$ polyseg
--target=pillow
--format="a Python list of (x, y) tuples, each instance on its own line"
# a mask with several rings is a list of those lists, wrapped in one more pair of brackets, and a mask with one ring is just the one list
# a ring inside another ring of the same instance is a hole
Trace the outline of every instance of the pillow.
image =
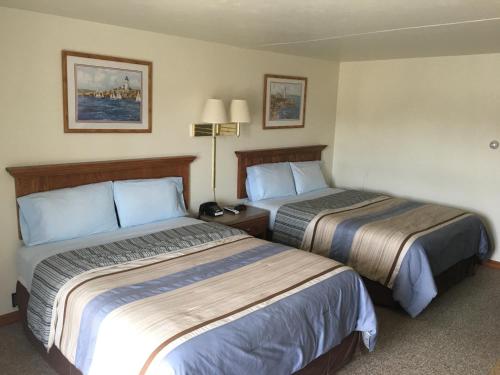
[(328, 187), (320, 167), (320, 161), (308, 161), (306, 162), (294, 162), (290, 163), (294, 179), (297, 194), (300, 194)]
[(137, 180), (115, 181), (113, 185), (114, 196), (121, 227), (128, 227), (187, 215), (182, 194), (183, 189), (181, 177), (170, 177), (168, 178)]
[(253, 166), (247, 168), (247, 195), (251, 201), (256, 201), (264, 199), (294, 195), (296, 195), (296, 193), (292, 174), (289, 162), (277, 163), (264, 164)]
[(111, 182), (98, 183), (32, 194), (18, 198), (21, 232), (24, 243), (28, 246), (75, 238), (118, 229), (118, 224), (115, 211), (112, 186)]

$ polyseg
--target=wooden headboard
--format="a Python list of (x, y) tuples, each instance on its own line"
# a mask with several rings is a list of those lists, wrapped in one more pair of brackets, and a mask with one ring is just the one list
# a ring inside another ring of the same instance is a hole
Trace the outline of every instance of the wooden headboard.
[(94, 183), (119, 180), (170, 177), (183, 177), (185, 207), (189, 206), (190, 183), (190, 163), (197, 157), (193, 156), (176, 156), (174, 157), (167, 157), (89, 162), (32, 166), (10, 167), (5, 169), (15, 178), (15, 190), (16, 198), (33, 193)]
[(321, 160), (321, 151), (328, 146), (324, 145), (314, 145), (312, 146), (306, 146), (283, 148), (252, 150), (235, 151), (238, 159), (237, 188), (237, 196), (239, 199), (246, 198), (247, 196), (245, 185), (247, 175), (246, 172), (246, 168), (253, 165), (268, 163), (309, 161), (316, 160)]

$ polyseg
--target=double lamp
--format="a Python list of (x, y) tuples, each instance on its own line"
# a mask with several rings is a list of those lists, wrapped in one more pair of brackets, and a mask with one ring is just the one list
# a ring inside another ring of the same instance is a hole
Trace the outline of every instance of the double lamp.
[(216, 202), (216, 138), (219, 136), (235, 136), (239, 137), (240, 133), (240, 123), (250, 123), (250, 118), (247, 100), (232, 100), (230, 106), (230, 115), (229, 122), (224, 103), (221, 99), (208, 99), (205, 104), (201, 118), (202, 123), (194, 124), (191, 125), (191, 136), (198, 137), (208, 136), (212, 137), (212, 175), (211, 182), (214, 199)]

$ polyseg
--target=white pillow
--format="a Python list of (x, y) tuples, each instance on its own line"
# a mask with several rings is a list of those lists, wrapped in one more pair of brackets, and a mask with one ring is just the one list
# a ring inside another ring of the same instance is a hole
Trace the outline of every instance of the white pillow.
[(187, 216), (182, 194), (182, 178), (176, 177), (174, 178), (148, 179), (138, 180), (114, 181), (113, 186), (114, 196), (121, 227), (129, 227), (182, 216)]
[(114, 206), (112, 186), (111, 182), (95, 183), (71, 188), (61, 189), (32, 194), (18, 198), (21, 231), (24, 243), (28, 246), (81, 237), (89, 235), (119, 229)]
[(251, 201), (256, 201), (264, 199), (294, 195), (296, 194), (293, 177), (290, 167), (290, 163), (285, 162), (283, 163), (275, 163), (263, 164), (247, 167), (247, 195)]
[(308, 192), (321, 189), (328, 187), (320, 167), (320, 161), (308, 161), (306, 162), (294, 162), (290, 163), (294, 179), (297, 194), (307, 193)]

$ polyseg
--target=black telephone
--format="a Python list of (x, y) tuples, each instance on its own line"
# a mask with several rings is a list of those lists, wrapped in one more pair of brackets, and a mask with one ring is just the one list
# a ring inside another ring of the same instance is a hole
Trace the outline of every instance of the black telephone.
[(199, 217), (203, 215), (216, 217), (214, 216), (219, 216), (223, 215), (223, 210), (218, 206), (216, 202), (208, 202), (201, 204), (199, 208)]

